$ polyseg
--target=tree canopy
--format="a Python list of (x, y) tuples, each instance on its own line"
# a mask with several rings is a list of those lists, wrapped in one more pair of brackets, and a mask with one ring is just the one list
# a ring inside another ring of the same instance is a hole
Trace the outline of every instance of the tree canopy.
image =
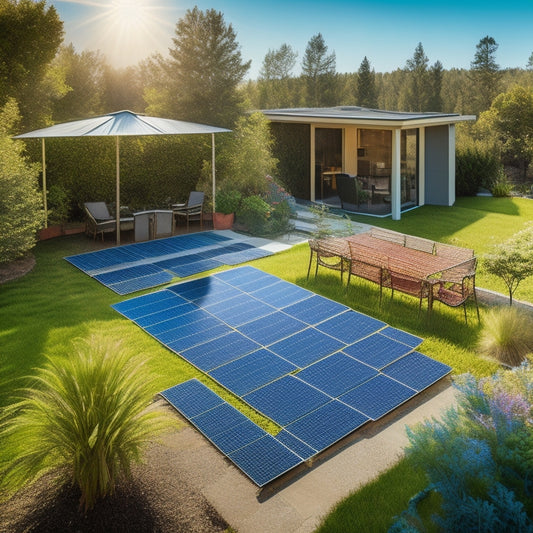
[(337, 87), (335, 75), (336, 71), (336, 57), (335, 52), (328, 54), (328, 48), (320, 32), (311, 38), (307, 45), (302, 64), (302, 73), (306, 81), (306, 95), (307, 105), (315, 107), (337, 105)]

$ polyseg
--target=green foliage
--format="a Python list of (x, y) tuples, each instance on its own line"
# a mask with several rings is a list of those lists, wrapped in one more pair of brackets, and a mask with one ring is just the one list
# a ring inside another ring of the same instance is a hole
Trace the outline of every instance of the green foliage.
[(513, 307), (498, 307), (491, 310), (486, 314), (478, 345), (479, 352), (508, 366), (516, 366), (522, 363), (527, 355), (533, 353), (533, 320), (528, 314)]
[(371, 70), (370, 63), (366, 56), (365, 56), (360, 65), (357, 78), (357, 94), (356, 103), (358, 106), (367, 107), (373, 109), (377, 108), (377, 103), (376, 76), (374, 70)]
[(478, 192), (480, 187), (484, 187), (490, 189), (499, 174), (500, 165), (499, 152), (490, 142), (476, 141), (466, 138), (463, 135), (456, 148), (456, 192), (457, 196), (475, 196)]
[(408, 78), (409, 82), (409, 88), (404, 103), (405, 111), (424, 111), (428, 109), (430, 96), (430, 91), (431, 87), (428, 66), (429, 59), (425, 54), (421, 41), (416, 48), (412, 58), (408, 59), (406, 63), (406, 69), (409, 74)]
[(132, 463), (140, 461), (142, 449), (153, 436), (164, 427), (162, 413), (147, 409), (152, 397), (150, 384), (151, 379), (144, 371), (144, 358), (125, 350), (120, 343), (101, 336), (93, 336), (84, 341), (79, 341), (74, 354), (70, 353), (63, 359), (52, 358), (36, 375), (34, 385), (24, 390), (22, 399), (7, 409), (0, 428), (0, 434), (5, 438), (14, 438), (19, 444), (19, 456), (5, 469), (3, 481), (8, 487), (21, 479), (32, 481), (48, 472), (58, 478), (65, 477), (80, 488), (80, 506), (86, 511), (93, 508), (97, 500), (113, 493), (116, 483), (121, 475), (129, 476)]
[(68, 220), (69, 214), (69, 196), (67, 191), (60, 185), (52, 185), (49, 189), (47, 195), (48, 221), (51, 224), (63, 224)]
[(242, 196), (240, 192), (238, 191), (227, 189), (222, 189), (217, 192), (216, 197), (216, 203), (215, 212), (226, 214), (234, 213), (238, 210), (241, 200)]
[(250, 61), (244, 63), (236, 39), (236, 34), (231, 24), (226, 24), (222, 13), (212, 9), (202, 11), (197, 7), (188, 10), (177, 23), (169, 60), (158, 57), (154, 64), (156, 75), (151, 83), (151, 89), (145, 93), (149, 106), (149, 111), (172, 118), (227, 127), (231, 127), (242, 110), (243, 102), (238, 89), (250, 67)]
[(266, 176), (274, 173), (277, 165), (277, 161), (272, 154), (273, 141), (269, 127), (269, 121), (262, 113), (257, 112), (248, 116), (240, 118), (237, 122), (232, 135), (219, 150), (220, 155), (217, 161), (217, 181), (223, 185), (227, 184), (232, 189), (240, 191), (244, 196), (255, 195), (265, 192), (267, 188)]
[(6, 104), (9, 98), (14, 98), (18, 101), (25, 129), (35, 126), (48, 117), (47, 112), (51, 98), (55, 96), (53, 86), (55, 82), (52, 73), (47, 70), (54, 57), (63, 38), (63, 24), (53, 6), (48, 6), (44, 0), (37, 1), (25, 0), (3, 0), (0, 11), (0, 107)]
[(493, 183), (491, 187), (491, 191), (494, 197), (506, 197), (510, 196), (512, 191), (513, 187), (505, 174), (501, 168), (496, 179)]
[(510, 299), (511, 306), (514, 293), (522, 281), (533, 274), (533, 225), (529, 226), (515, 234), (504, 242), (493, 246), (492, 252), (485, 255), (483, 262), (484, 270), (503, 279), (507, 287)]
[(500, 91), (500, 83), (502, 76), (499, 66), (496, 62), (495, 57), (498, 46), (494, 38), (485, 35), (476, 46), (476, 51), (474, 59), (471, 63), (471, 69), (470, 73), (474, 84), (475, 93), (473, 94), (476, 108), (473, 110), (477, 113), (487, 110), (490, 106), (493, 100)]
[[(448, 410), (441, 420), (433, 419), (408, 430), (410, 445), (406, 450), (408, 458), (417, 466), (426, 472), (430, 488), (435, 490), (442, 496), (441, 513), (431, 518), (442, 531), (533, 531), (533, 525), (528, 515), (533, 508), (533, 500), (531, 496), (533, 465), (530, 447), (533, 442), (533, 431), (530, 414), (533, 403), (533, 367), (527, 362), (510, 372), (499, 372), (492, 377), (479, 380), (468, 374), (458, 379), (456, 383), (460, 392), (458, 407)], [(413, 524), (421, 524), (415, 507), (411, 507), (392, 531), (402, 531), (401, 524), (410, 524), (411, 531), (420, 531)]]
[(39, 170), (37, 165), (31, 165), (23, 155), (23, 143), (10, 139), (10, 131), (19, 118), (16, 102), (9, 100), (0, 111), (0, 189), (2, 193), (0, 197), (0, 262), (7, 262), (22, 256), (34, 247), (36, 240), (36, 231), (42, 226), (44, 221), (41, 196), (38, 190), (37, 178)]
[(237, 220), (246, 226), (249, 232), (255, 235), (265, 235), (267, 232), (267, 228), (271, 210), (271, 206), (258, 195), (253, 195), (244, 198), (237, 212)]

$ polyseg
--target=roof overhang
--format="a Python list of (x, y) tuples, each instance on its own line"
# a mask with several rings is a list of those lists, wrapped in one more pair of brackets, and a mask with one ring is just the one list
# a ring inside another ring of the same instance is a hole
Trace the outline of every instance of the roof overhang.
[(273, 122), (280, 122), (306, 124), (349, 125), (395, 129), (408, 129), (421, 127), (454, 124), (461, 122), (477, 120), (475, 116), (471, 115), (432, 113), (415, 113), (383, 111), (356, 107), (336, 107), (332, 108), (307, 108), (262, 110), (263, 114)]

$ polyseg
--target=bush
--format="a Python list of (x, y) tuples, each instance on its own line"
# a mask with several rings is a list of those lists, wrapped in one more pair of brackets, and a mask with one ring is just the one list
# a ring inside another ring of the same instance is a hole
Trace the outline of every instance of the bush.
[(533, 440), (533, 428), (530, 414), (533, 407), (533, 365), (528, 361), (512, 371), (501, 371), (490, 378), (476, 379), (470, 374), (460, 376), (455, 382), (459, 390), (458, 407), (450, 409), (440, 421), (433, 419), (408, 430), (409, 445), (406, 451), (413, 464), (426, 472), (429, 487), (412, 499), (413, 504), (399, 518), (391, 531), (427, 531), (417, 511), (416, 504), (434, 490), (441, 496), (440, 514), (432, 516), (432, 521), (443, 531), (465, 532), (470, 531), (513, 531), (532, 532), (533, 526), (530, 518), (533, 507), (533, 458), (531, 451)]
[(60, 185), (52, 185), (48, 191), (47, 196), (48, 220), (50, 224), (63, 224), (68, 220), (70, 207), (69, 206), (69, 196), (67, 191)]
[(258, 195), (255, 195), (244, 198), (242, 201), (237, 214), (238, 221), (246, 226), (249, 232), (255, 235), (264, 235), (268, 233), (267, 228), (271, 210), (271, 206), (267, 203)]
[(527, 355), (533, 352), (533, 319), (527, 314), (512, 307), (500, 307), (490, 310), (486, 315), (478, 346), (480, 353), (496, 360), (505, 365), (514, 366), (521, 364)]
[(36, 231), (43, 226), (44, 218), (41, 195), (38, 188), (38, 165), (31, 165), (22, 154), (23, 142), (11, 140), (10, 131), (18, 119), (18, 110), (15, 102), (11, 99), (0, 111), (0, 259), (0, 263), (7, 262), (22, 256), (34, 247), (36, 240)]
[(475, 196), (478, 192), (480, 187), (484, 187), (490, 189), (492, 184), (497, 177), (501, 166), (498, 150), (486, 143), (468, 141), (458, 146), (456, 153), (456, 192), (457, 196)]
[(222, 189), (216, 193), (216, 206), (215, 211), (219, 213), (228, 214), (234, 213), (238, 210), (242, 196), (240, 192), (233, 190), (226, 189)]
[(132, 462), (140, 460), (142, 448), (163, 426), (163, 415), (154, 411), (146, 411), (153, 395), (151, 383), (141, 357), (124, 350), (119, 342), (93, 336), (86, 341), (77, 343), (77, 351), (60, 362), (49, 361), (37, 374), (34, 387), (23, 390), (23, 398), (17, 403), (7, 408), (0, 426), (0, 437), (12, 439), (19, 447), (17, 458), (3, 471), (3, 482), (7, 488), (18, 487), (21, 481), (32, 482), (48, 471), (57, 479), (68, 479), (81, 490), (80, 507), (90, 510), (97, 500), (113, 493), (116, 482), (121, 474), (129, 475)]
[(494, 197), (506, 197), (510, 196), (513, 186), (509, 181), (503, 170), (500, 170), (496, 179), (493, 183), (491, 187), (491, 191)]

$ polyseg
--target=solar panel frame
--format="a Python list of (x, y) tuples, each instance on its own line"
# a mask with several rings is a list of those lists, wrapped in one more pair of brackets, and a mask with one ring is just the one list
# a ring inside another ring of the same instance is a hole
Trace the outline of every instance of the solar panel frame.
[(265, 317), (248, 322), (240, 326), (240, 331), (245, 335), (249, 337), (265, 347), (306, 328), (308, 326), (302, 322), (295, 319), (280, 311), (275, 312)]
[(347, 344), (351, 344), (363, 338), (384, 328), (387, 325), (381, 321), (355, 311), (350, 310), (342, 314), (342, 320), (337, 317), (333, 317), (315, 326), (319, 330)]
[(160, 393), (168, 402), (184, 416), (189, 419), (212, 409), (224, 403), (224, 400), (201, 382), (195, 378), (191, 379), (169, 388)]

